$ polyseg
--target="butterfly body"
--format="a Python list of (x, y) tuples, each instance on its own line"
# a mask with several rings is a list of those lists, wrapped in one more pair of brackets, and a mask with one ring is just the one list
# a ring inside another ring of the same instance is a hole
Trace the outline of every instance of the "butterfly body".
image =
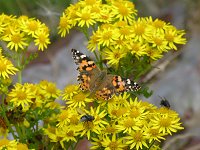
[(83, 90), (88, 90), (92, 93), (90, 94), (95, 94), (97, 98), (102, 98), (106, 100), (110, 99), (114, 94), (117, 94), (122, 93), (126, 91), (136, 91), (140, 89), (140, 86), (135, 82), (133, 82), (129, 79), (122, 78), (122, 77), (117, 75), (107, 74), (107, 70), (100, 70), (92, 60), (88, 57), (82, 53), (77, 50), (73, 49), (72, 48), (72, 52), (73, 58), (78, 66), (77, 70), (79, 71), (78, 80), (80, 83), (80, 88)]

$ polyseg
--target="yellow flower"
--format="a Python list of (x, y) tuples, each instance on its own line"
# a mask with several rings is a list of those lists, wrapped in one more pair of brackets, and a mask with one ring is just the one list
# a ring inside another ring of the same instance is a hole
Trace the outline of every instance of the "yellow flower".
[(125, 26), (120, 26), (119, 29), (119, 35), (120, 33), (119, 37), (120, 39), (124, 39), (129, 40), (129, 39), (134, 37), (133, 31), (132, 27), (128, 25), (123, 25)]
[[(62, 127), (66, 125), (68, 125), (70, 120), (69, 121), (69, 117), (71, 117), (73, 113), (73, 110), (72, 109), (65, 109), (61, 111), (59, 115), (58, 113), (57, 120), (58, 122), (57, 127)], [(72, 110), (72, 112), (70, 111)]]
[(29, 149), (27, 145), (22, 143), (18, 143), (17, 146), (17, 150), (29, 150)]
[(62, 95), (63, 99), (62, 97), (63, 100), (69, 100), (72, 96), (73, 98), (73, 95), (78, 93), (79, 91), (79, 86), (77, 85), (67, 85), (64, 90)]
[(43, 129), (45, 135), (46, 135), (50, 138), (51, 142), (56, 142), (60, 141), (61, 137), (60, 138), (60, 133), (57, 131), (60, 130), (54, 127), (51, 127), (49, 124), (48, 127)]
[(128, 48), (131, 53), (132, 54), (136, 56), (136, 57), (140, 57), (147, 54), (146, 49), (146, 45), (143, 44), (138, 42), (131, 42), (130, 44), (129, 42)]
[(148, 22), (146, 20), (139, 18), (138, 19), (138, 20), (133, 22), (132, 26), (133, 30), (134, 37), (133, 39), (136, 43), (136, 41), (139, 42), (143, 43), (145, 40), (148, 40), (150, 34), (151, 34), (153, 33), (149, 32), (147, 26)]
[(0, 56), (0, 77), (3, 77), (3, 79), (9, 78), (9, 75), (15, 75), (18, 70), (19, 69), (15, 68), (11, 61), (10, 61), (2, 56)]
[(179, 31), (174, 28), (174, 27), (170, 27), (165, 30), (165, 35), (164, 35), (167, 42), (168, 42), (168, 46), (172, 49), (177, 50), (177, 48), (175, 44), (185, 44), (186, 42), (186, 38), (181, 37), (186, 33), (183, 31)]
[(100, 8), (100, 10), (99, 15), (100, 15), (96, 20), (100, 22), (107, 23), (111, 23), (113, 21), (114, 17), (115, 14), (113, 13), (112, 8), (111, 6), (107, 5), (102, 5)]
[(89, 39), (87, 48), (92, 51), (95, 51), (98, 46), (98, 50), (100, 47), (98, 44), (98, 39), (99, 39), (97, 34), (96, 34), (94, 31), (92, 36), (90, 36), (90, 41)]
[[(69, 128), (65, 127), (64, 129), (63, 127), (61, 131), (60, 129), (60, 137), (62, 137), (61, 143), (62, 142), (63, 144), (64, 141), (69, 142), (75, 142), (76, 143), (77, 142), (76, 137), (78, 134), (79, 133), (74, 132), (76, 131)], [(65, 147), (64, 144), (63, 147)]]
[(14, 105), (12, 106), (17, 107), (22, 106), (22, 110), (26, 111), (30, 106), (33, 103), (32, 98), (34, 98), (34, 93), (32, 93), (32, 91), (28, 88), (27, 88), (21, 84), (17, 83), (11, 91), (12, 92), (8, 93), (9, 101)]
[(91, 6), (91, 7), (96, 5), (100, 5), (101, 4), (101, 0), (82, 0), (84, 1), (80, 1), (79, 3), (82, 7), (87, 6)]
[(91, 145), (90, 149), (93, 150), (102, 149), (103, 148), (102, 144), (103, 138), (101, 135), (98, 135), (96, 138), (94, 137), (91, 138)]
[(96, 16), (95, 13), (91, 13), (91, 10), (87, 7), (86, 7), (82, 9), (75, 14), (77, 14), (77, 18), (76, 19), (78, 23), (78, 26), (82, 27), (86, 25), (86, 26), (88, 29), (90, 25), (94, 25), (96, 23), (95, 18), (96, 20)]
[(108, 111), (110, 118), (115, 120), (116, 121), (120, 120), (122, 117), (123, 119), (123, 117), (127, 111), (126, 107), (122, 107), (121, 105), (114, 104), (112, 105), (108, 105)]
[(79, 90), (76, 94), (74, 92), (74, 95), (67, 101), (66, 102), (67, 105), (69, 105), (69, 107), (73, 107), (76, 108), (74, 107), (82, 108), (80, 107), (85, 107), (87, 103), (94, 101), (94, 99), (90, 98), (89, 99), (90, 93), (83, 92)]
[(115, 1), (117, 2), (113, 2), (113, 7), (114, 11), (113, 12), (115, 13), (115, 17), (121, 21), (123, 20), (129, 23), (130, 23), (134, 20), (134, 16), (136, 15), (137, 10), (135, 8), (134, 4), (132, 2), (126, 1)]
[(35, 40), (34, 39), (35, 45), (38, 45), (40, 47), (37, 49), (44, 51), (42, 50), (46, 49), (48, 44), (50, 44), (49, 33), (44, 31), (45, 30), (40, 30), (36, 31), (34, 36)]
[(17, 141), (15, 140), (9, 140), (5, 138), (4, 138), (0, 140), (0, 149), (3, 150), (5, 149), (10, 150), (16, 150), (17, 148)]
[(165, 140), (165, 138), (163, 136), (167, 135), (160, 132), (159, 133), (159, 129), (155, 129), (151, 127), (153, 126), (149, 124), (148, 127), (144, 128), (146, 129), (144, 130), (148, 140), (149, 140), (149, 143), (156, 141), (161, 142), (160, 140)]
[(19, 48), (23, 50), (23, 48), (24, 50), (27, 45), (28, 47), (27, 38), (24, 36), (26, 35), (22, 32), (21, 34), (20, 31), (17, 31), (11, 30), (11, 33), (4, 37), (3, 36), (3, 40), (8, 42), (7, 47), (11, 49), (12, 50), (18, 51)]
[(153, 48), (149, 46), (146, 47), (147, 57), (148, 55), (151, 59), (156, 60), (162, 57), (162, 55), (163, 57), (162, 52), (155, 48)]
[(41, 22), (39, 20), (35, 20), (33, 18), (29, 19), (24, 20), (24, 18), (22, 21), (23, 31), (27, 33), (29, 34), (27, 35), (31, 35), (34, 36), (36, 32), (37, 31), (42, 27)]
[(113, 134), (111, 140), (107, 135), (104, 139), (103, 137), (102, 146), (105, 147), (105, 150), (124, 150), (124, 147), (126, 147), (126, 144), (123, 142), (124, 138), (122, 138), (116, 137), (116, 134)]
[(68, 34), (70, 29), (73, 27), (71, 18), (66, 16), (63, 12), (63, 16), (59, 18), (61, 19), (60, 20), (58, 28), (59, 32), (58, 30), (58, 34), (61, 34), (61, 37), (65, 37), (66, 35), (67, 34)]
[(169, 24), (165, 24), (167, 23), (159, 19), (157, 19), (153, 21), (152, 20), (151, 16), (148, 20), (149, 22), (151, 19), (151, 23), (148, 25), (150, 25), (149, 29), (150, 29), (154, 32), (163, 32), (164, 30), (168, 25)]
[(164, 134), (168, 134), (172, 135), (172, 132), (177, 132), (177, 130), (181, 130), (185, 128), (181, 127), (180, 118), (178, 117), (173, 117), (175, 116), (170, 117), (169, 115), (155, 115), (153, 119), (151, 119), (152, 124), (153, 128), (159, 129), (159, 133), (160, 132)]
[(46, 98), (55, 100), (55, 99), (59, 97), (61, 92), (58, 88), (57, 90), (56, 84), (51, 82), (45, 81), (41, 81), (40, 84), (39, 83), (41, 90), (40, 88), (40, 93), (42, 93)]
[(152, 43), (152, 47), (158, 49), (160, 51), (166, 51), (170, 48), (166, 45), (169, 43), (165, 40), (164, 36), (164, 33), (159, 32), (161, 33), (156, 32), (158, 33), (153, 34), (149, 40), (150, 43)]
[(119, 133), (119, 131), (117, 127), (115, 122), (111, 122), (107, 125), (106, 125), (105, 129), (103, 129), (102, 133), (104, 133), (102, 134), (106, 136), (111, 135), (115, 135), (113, 134), (117, 135), (115, 134)]
[(119, 39), (119, 32), (117, 28), (113, 28), (113, 26), (111, 25), (103, 25), (105, 26), (100, 26), (102, 27), (97, 30), (98, 43), (99, 41), (98, 45), (104, 46), (108, 46), (107, 47), (111, 45), (113, 44), (111, 43), (115, 43), (113, 42)]
[(108, 60), (108, 64), (111, 65), (118, 65), (121, 58), (125, 57), (126, 56), (126, 52), (122, 49), (116, 49), (112, 47), (111, 47), (108, 49), (104, 50), (104, 55), (106, 60)]
[(136, 131), (140, 129), (141, 121), (138, 119), (130, 117), (124, 117), (126, 116), (122, 117), (118, 122), (118, 125), (116, 125), (118, 130), (123, 132), (124, 133), (130, 133), (135, 130), (136, 130)]
[(143, 149), (143, 145), (144, 146), (148, 148), (148, 146), (146, 142), (147, 138), (143, 131), (144, 130), (137, 130), (135, 131), (134, 131), (129, 135), (126, 137), (125, 137), (127, 140), (126, 144), (129, 144), (130, 145), (130, 149), (131, 149), (135, 148), (136, 150), (141, 149)]
[(85, 110), (86, 113), (94, 117), (94, 120), (90, 121), (88, 121), (82, 122), (83, 126), (83, 130), (81, 132), (81, 136), (82, 136), (86, 135), (89, 140), (91, 138), (91, 134), (93, 133), (100, 134), (102, 130), (103, 130), (105, 125), (109, 123), (103, 120), (103, 119), (106, 115), (106, 113), (104, 109), (103, 112), (100, 108), (100, 106), (99, 106), (96, 108), (90, 107), (90, 111)]

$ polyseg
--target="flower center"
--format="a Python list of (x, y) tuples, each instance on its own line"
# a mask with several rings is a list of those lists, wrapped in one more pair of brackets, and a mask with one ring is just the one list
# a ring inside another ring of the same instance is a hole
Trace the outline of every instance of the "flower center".
[(65, 134), (69, 137), (74, 137), (74, 132), (70, 130), (70, 131)]
[(28, 29), (32, 31), (36, 31), (38, 28), (38, 26), (36, 22), (35, 21), (31, 21), (30, 23), (29, 21), (28, 28)]
[(168, 33), (169, 34), (166, 33), (165, 35), (165, 39), (170, 42), (173, 42), (174, 40), (174, 36), (173, 35)]
[(103, 34), (103, 39), (106, 40), (110, 39), (112, 36), (112, 32), (110, 31), (108, 31)]
[(138, 117), (140, 114), (139, 110), (135, 109), (132, 109), (130, 113), (130, 116), (134, 118)]
[(42, 35), (41, 34), (38, 38), (40, 42), (40, 43), (44, 44), (46, 40), (46, 37)]
[(110, 142), (109, 147), (111, 150), (117, 150), (118, 146), (117, 142)]
[(158, 133), (158, 129), (152, 129), (151, 128), (150, 133), (152, 136), (157, 136), (159, 132)]
[(160, 120), (160, 126), (165, 127), (169, 127), (171, 123), (171, 120), (168, 118), (164, 118)]
[(20, 34), (13, 34), (11, 39), (13, 43), (19, 43), (21, 41), (21, 37)]
[(128, 119), (124, 121), (124, 124), (126, 128), (127, 128), (131, 127), (135, 125), (135, 121), (131, 119)]
[(70, 117), (70, 123), (72, 124), (77, 125), (79, 121), (76, 115), (72, 115), (72, 117)]
[(115, 59), (119, 59), (120, 57), (120, 53), (116, 53), (118, 52), (114, 53), (114, 57)]
[(49, 85), (46, 89), (48, 93), (56, 93), (56, 87), (52, 85), (50, 87)]
[(130, 35), (130, 29), (126, 28), (121, 28), (120, 31), (121, 34), (124, 35)]
[(106, 132), (111, 133), (113, 133), (117, 130), (113, 127), (109, 127), (111, 126), (107, 127), (106, 128)]
[(27, 94), (21, 91), (18, 91), (16, 98), (17, 96), (19, 100), (25, 100), (27, 98)]
[(76, 95), (75, 94), (73, 98), (76, 102), (80, 102), (85, 100), (86, 96), (84, 93), (80, 93)]
[(83, 20), (88, 21), (90, 18), (90, 14), (86, 12), (84, 13), (83, 13), (81, 17), (82, 19)]
[(136, 142), (138, 142), (142, 141), (142, 133), (138, 132), (134, 134), (134, 138)]
[(61, 18), (59, 25), (61, 28), (64, 28), (68, 26), (69, 24), (69, 22), (67, 18), (66, 17), (62, 17), (64, 18)]
[(67, 111), (63, 111), (59, 116), (60, 120), (64, 120), (68, 117), (69, 113)]
[(139, 51), (139, 47), (140, 48), (138, 44), (132, 44), (131, 49), (132, 47), (132, 51)]
[(120, 6), (118, 7), (119, 13), (123, 16), (127, 16), (129, 13), (128, 9), (124, 6)]
[(154, 22), (154, 26), (157, 28), (163, 28), (163, 27), (165, 24), (163, 21), (159, 20), (158, 20)]
[(162, 39), (161, 39), (157, 37), (156, 37), (153, 39), (155, 44), (159, 46), (160, 45), (162, 45), (162, 41), (163, 43)]
[(135, 28), (135, 33), (138, 35), (142, 35), (144, 33), (145, 29), (142, 25), (140, 25)]

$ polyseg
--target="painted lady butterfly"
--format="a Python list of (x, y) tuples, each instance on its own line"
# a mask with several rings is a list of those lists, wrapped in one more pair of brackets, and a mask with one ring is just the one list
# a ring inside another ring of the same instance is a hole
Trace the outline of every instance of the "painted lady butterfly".
[(83, 90), (88, 90), (95, 94), (97, 98), (102, 98), (106, 100), (110, 99), (113, 95), (113, 94), (117, 94), (122, 93), (128, 91), (136, 91), (140, 89), (140, 86), (135, 82), (133, 82), (129, 79), (121, 78), (123, 77), (115, 75), (109, 74), (107, 74), (106, 70), (100, 70), (91, 59), (77, 50), (73, 49), (71, 51), (76, 64), (80, 66), (76, 69), (79, 71), (78, 80), (80, 83), (80, 88)]

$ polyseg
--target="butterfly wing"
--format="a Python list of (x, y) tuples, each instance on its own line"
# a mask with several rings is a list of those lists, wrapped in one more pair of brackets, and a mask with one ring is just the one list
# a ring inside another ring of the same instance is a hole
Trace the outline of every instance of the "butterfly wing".
[(101, 86), (102, 87), (101, 90), (96, 91), (96, 97), (98, 98), (102, 98), (106, 100), (111, 99), (114, 94), (118, 94), (129, 91), (137, 91), (141, 88), (140, 87), (137, 83), (130, 80), (131, 79), (126, 79), (116, 75), (107, 75), (107, 78), (106, 79)]
[(77, 70), (79, 71), (78, 80), (79, 82), (80, 80), (80, 88), (83, 90), (91, 90), (91, 88), (93, 80), (95, 80), (95, 74), (98, 74), (100, 71), (97, 67), (95, 63), (88, 57), (82, 53), (77, 50), (73, 49), (71, 50), (73, 58), (75, 62), (78, 66)]

